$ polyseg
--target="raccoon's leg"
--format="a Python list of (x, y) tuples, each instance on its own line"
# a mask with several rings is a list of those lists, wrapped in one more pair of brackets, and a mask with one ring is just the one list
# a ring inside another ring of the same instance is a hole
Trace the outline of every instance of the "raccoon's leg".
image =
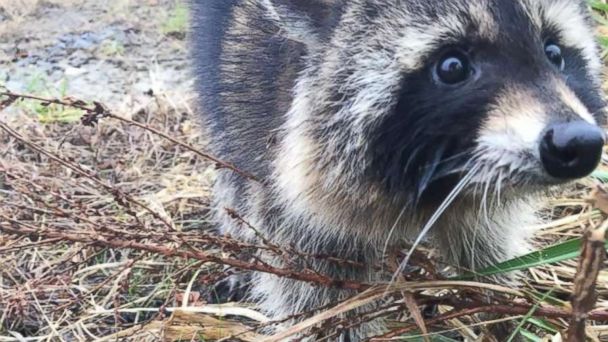
[[(462, 254), (459, 260), (450, 260), (468, 270), (479, 270), (509, 259), (519, 254), (520, 248), (514, 249), (506, 243), (502, 244), (496, 243), (502, 239), (511, 238), (522, 247), (528, 246), (528, 241), (519, 237), (509, 236), (505, 234), (499, 237), (494, 234), (491, 236), (483, 236), (477, 240), (477, 247), (473, 250), (468, 250)], [(487, 326), (487, 331), (491, 336), (487, 336), (484, 340), (499, 342), (506, 341), (512, 334), (519, 322), (515, 321), (507, 321)], [(500, 275), (495, 275), (490, 278), (480, 279), (478, 281), (487, 281), (508, 286), (517, 286), (516, 275), (511, 273)], [(483, 321), (492, 321), (505, 318), (505, 315), (487, 314), (482, 314), (479, 318)], [(445, 246), (445, 248), (454, 248), (457, 244), (463, 248), (469, 248), (469, 241), (462, 241), (452, 240), (449, 246)], [(516, 337), (513, 341), (517, 342), (524, 341), (521, 337)]]
[[(501, 208), (495, 209), (488, 215), (476, 211), (471, 213), (470, 217), (460, 217), (456, 220), (452, 220), (450, 226), (444, 228), (438, 242), (446, 257), (448, 262), (461, 268), (458, 272), (462, 273), (468, 270), (479, 270), (525, 254), (531, 251), (530, 240), (534, 232), (531, 228), (537, 220), (532, 207), (523, 202), (518, 203), (512, 203)], [(511, 321), (490, 326), (489, 329), (498, 341), (503, 341), (510, 337), (518, 322)], [(512, 272), (481, 279), (479, 281), (488, 281), (499, 284), (514, 287), (518, 285), (517, 274)], [(501, 318), (494, 315), (488, 315), (483, 318), (490, 320)]]
[[(230, 213), (231, 211), (241, 214), (246, 212), (247, 208), (247, 199), (243, 189), (245, 183), (240, 179), (231, 173), (220, 171), (217, 179), (215, 183), (214, 194), (214, 199), (212, 207), (214, 211), (214, 226), (218, 233), (222, 235), (229, 235), (241, 240), (246, 241), (253, 239), (242, 227)], [(209, 302), (214, 303), (237, 302), (246, 298), (249, 288), (251, 272), (239, 270), (230, 270), (231, 274), (215, 283), (207, 296)], [(248, 255), (234, 255), (233, 257), (248, 259)]]
[[(282, 279), (272, 275), (255, 273), (253, 277), (252, 294), (263, 312), (273, 320), (281, 320), (295, 315), (306, 314), (286, 323), (288, 325), (294, 324), (317, 313), (316, 309), (328, 310), (327, 305), (337, 304), (355, 294), (351, 292), (320, 287), (301, 282), (288, 279)], [(383, 320), (377, 320), (362, 325), (354, 329), (342, 332), (339, 337), (335, 337), (330, 341), (357, 342), (385, 332)], [(311, 341), (322, 338), (329, 334), (333, 334), (333, 331), (319, 331), (312, 337)], [(361, 311), (368, 312), (373, 310), (373, 306), (368, 306), (347, 315), (355, 318)], [(273, 331), (266, 331), (272, 334)]]
[[(261, 310), (273, 320), (282, 320), (289, 317), (298, 316), (295, 320), (285, 323), (290, 325), (307, 318), (317, 313), (341, 302), (357, 294), (352, 291), (330, 288), (276, 276), (271, 274), (255, 273), (253, 276), (251, 294)], [(374, 282), (379, 277), (376, 270), (369, 267), (362, 267), (348, 266), (327, 261), (314, 259), (309, 259), (306, 264), (288, 265), (292, 268), (302, 270), (308, 267), (335, 279), (347, 279), (364, 282)], [(333, 255), (341, 259), (350, 260), (359, 260), (364, 265), (375, 265), (379, 260), (375, 253), (361, 253), (366, 249), (332, 243), (326, 236), (323, 242), (314, 243), (310, 248), (318, 248), (317, 253), (323, 255)], [(348, 331), (342, 332), (339, 337), (332, 338), (331, 341), (348, 341), (355, 342), (363, 340), (368, 337), (379, 335), (385, 331), (383, 320), (375, 320)], [(344, 314), (348, 317), (354, 318), (363, 313), (373, 312), (375, 305), (370, 305)], [(281, 267), (285, 267), (280, 258), (263, 258), (268, 263)], [(328, 334), (332, 334), (336, 331), (317, 331), (312, 340), (324, 337)], [(305, 246), (295, 246), (306, 253), (308, 244), (304, 241)], [(339, 250), (350, 250), (354, 253), (340, 254)], [(300, 240), (311, 242), (315, 238), (304, 238)], [(281, 228), (286, 229), (284, 224)]]
[[(445, 219), (438, 226), (434, 238), (447, 262), (456, 267), (456, 272), (460, 273), (472, 270), (479, 270), (525, 254), (531, 251), (530, 241), (534, 233), (533, 227), (538, 221), (532, 200), (522, 200), (515, 202), (503, 203), (500, 207), (490, 208), (486, 211), (470, 208), (479, 208), (477, 201), (464, 201), (455, 205), (446, 215)], [(496, 276), (490, 279), (504, 284), (505, 282), (515, 284), (516, 274), (510, 273)]]

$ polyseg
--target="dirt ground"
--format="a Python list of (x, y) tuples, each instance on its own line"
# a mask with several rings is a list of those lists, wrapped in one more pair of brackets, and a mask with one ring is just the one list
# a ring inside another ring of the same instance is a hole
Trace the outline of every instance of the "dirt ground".
[(118, 109), (130, 108), (151, 90), (160, 93), (170, 91), (171, 95), (180, 94), (186, 97), (192, 84), (188, 69), (185, 35), (187, 11), (177, 0), (121, 0), (111, 1), (69, 0), (42, 1), (28, 0), (1, 0), (0, 5), (0, 82), (13, 91), (34, 92), (47, 92), (51, 95), (67, 95), (87, 99), (101, 101)]

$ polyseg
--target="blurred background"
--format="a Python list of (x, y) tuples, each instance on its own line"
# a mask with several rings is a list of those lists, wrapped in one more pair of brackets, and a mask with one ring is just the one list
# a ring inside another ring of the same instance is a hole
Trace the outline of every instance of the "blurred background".
[(61, 96), (68, 94), (89, 99), (93, 98), (113, 106), (131, 106), (142, 101), (140, 97), (151, 90), (159, 92), (170, 92), (183, 98), (188, 94), (191, 78), (189, 74), (185, 40), (188, 20), (188, 10), (184, 3), (174, 0), (118, 0), (107, 2), (76, 0), (45, 1), (33, 0), (1, 0), (0, 7), (0, 79), (10, 90)]

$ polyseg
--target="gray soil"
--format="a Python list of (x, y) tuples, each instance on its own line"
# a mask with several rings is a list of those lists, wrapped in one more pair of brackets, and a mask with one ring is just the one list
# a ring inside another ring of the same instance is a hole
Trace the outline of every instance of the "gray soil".
[(127, 105), (147, 93), (168, 91), (187, 93), (191, 85), (191, 78), (188, 71), (188, 58), (183, 21), (178, 18), (185, 8), (175, 0), (115, 0), (111, 1), (71, 0), (37, 1), (0, 0), (0, 84), (13, 91), (59, 96), (67, 95), (88, 100), (97, 100), (114, 107)]

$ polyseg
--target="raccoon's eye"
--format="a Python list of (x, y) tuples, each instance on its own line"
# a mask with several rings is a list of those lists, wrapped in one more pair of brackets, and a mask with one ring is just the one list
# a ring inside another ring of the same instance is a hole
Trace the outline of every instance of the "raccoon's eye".
[(561, 71), (563, 71), (565, 67), (565, 61), (560, 46), (551, 42), (550, 42), (546, 44), (545, 48), (545, 52), (547, 56), (547, 57), (550, 61), (552, 63)]
[(467, 56), (462, 52), (457, 50), (449, 52), (442, 57), (437, 64), (435, 73), (438, 80), (446, 84), (451, 85), (457, 84), (466, 81), (471, 76), (472, 72), (470, 62)]

